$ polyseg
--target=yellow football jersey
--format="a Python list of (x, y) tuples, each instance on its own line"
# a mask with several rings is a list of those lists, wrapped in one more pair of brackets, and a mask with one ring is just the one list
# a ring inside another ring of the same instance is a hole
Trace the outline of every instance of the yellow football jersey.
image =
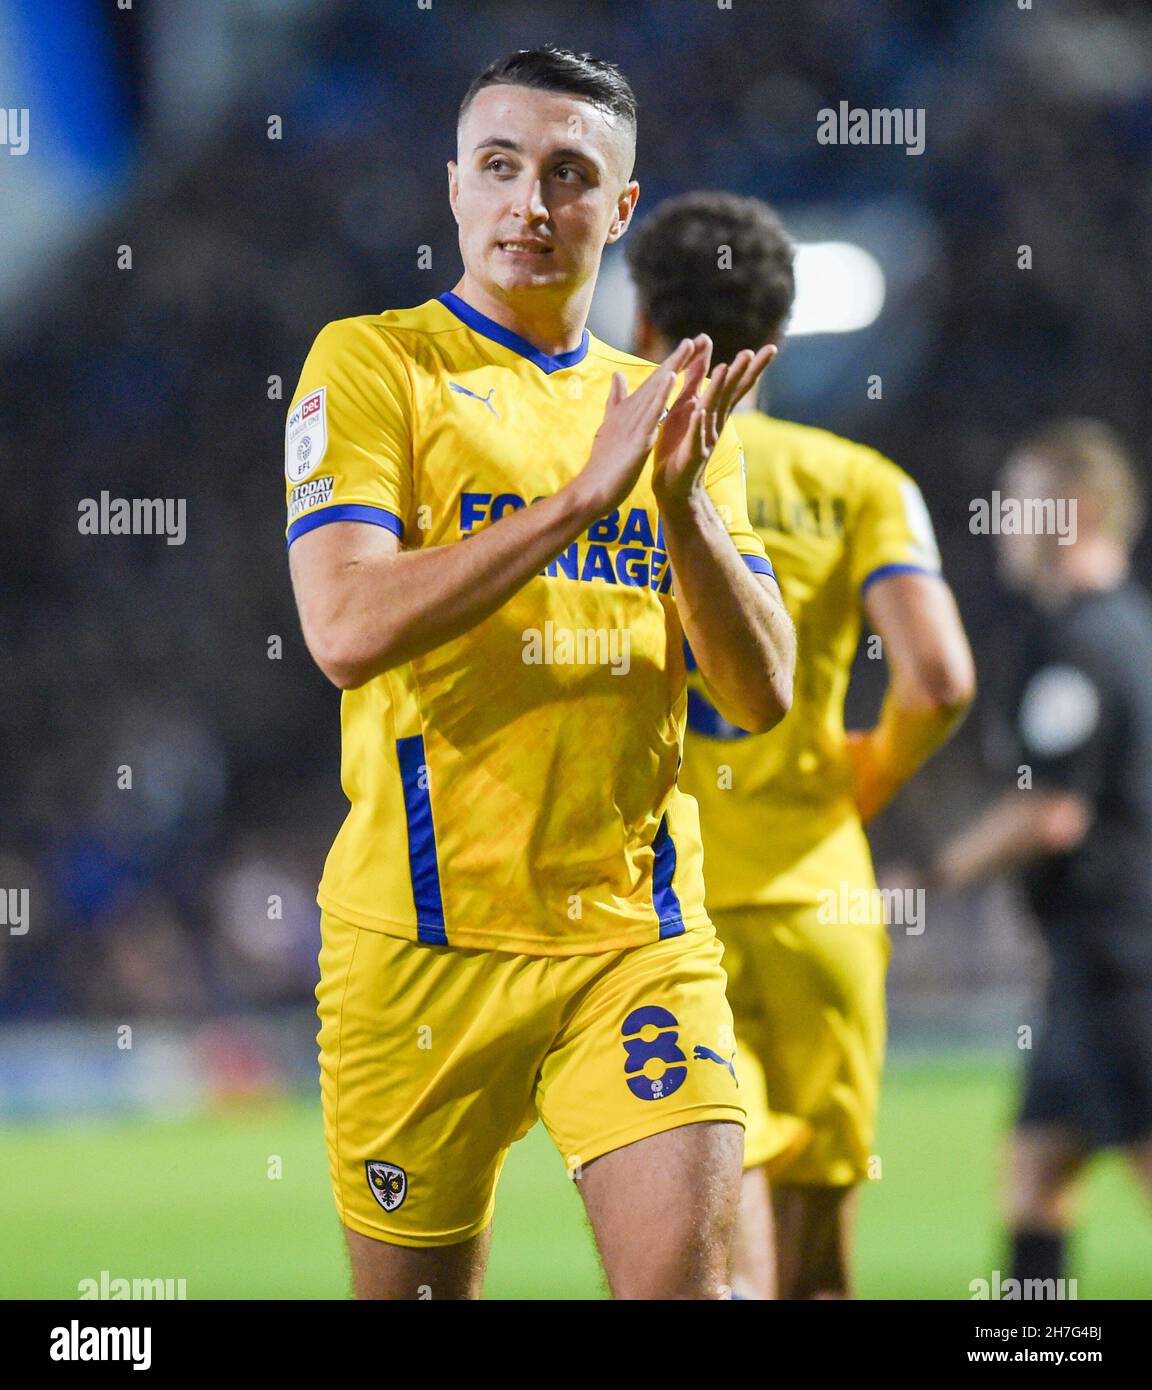
[(708, 907), (715, 909), (770, 903), (806, 903), (843, 881), (853, 885), (875, 882), (868, 845), (853, 801), (844, 741), (843, 706), (860, 631), (860, 593), (876, 578), (899, 571), (940, 572), (940, 559), (928, 514), (916, 483), (892, 462), (875, 451), (821, 430), (778, 420), (752, 410), (733, 417), (746, 457), (748, 510), (752, 523), (771, 553), (786, 605), (797, 628), (797, 661), (793, 707), (786, 720), (768, 733), (752, 736), (724, 721), (708, 700), (698, 673), (690, 675), (688, 734), (679, 782), (699, 802), (704, 839)]
[[(683, 644), (649, 463), (625, 504), (595, 522), (494, 615), (453, 641), (380, 675), (342, 696), (342, 784), (352, 807), (328, 856), (317, 900), (351, 924), (430, 943), (548, 955), (597, 953), (647, 943), (706, 921), (697, 806), (675, 785), (687, 708)], [(287, 543), (317, 526), (347, 518), (384, 526), (413, 549), (453, 544), (572, 481), (588, 460), (616, 369), (635, 391), (654, 366), (585, 334), (578, 349), (551, 358), (449, 292), (418, 307), (337, 321), (323, 329), (308, 356), (286, 420)], [(752, 569), (771, 573), (762, 543), (747, 518), (739, 438), (729, 423), (708, 465), (704, 483)]]

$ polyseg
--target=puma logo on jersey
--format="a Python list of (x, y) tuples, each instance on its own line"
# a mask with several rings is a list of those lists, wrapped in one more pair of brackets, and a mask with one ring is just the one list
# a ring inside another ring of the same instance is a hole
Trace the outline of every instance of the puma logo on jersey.
[(456, 392), (473, 398), (480, 401), (488, 408), (495, 417), (499, 419), (499, 416), (491, 402), (491, 398), (494, 394), (496, 388), (490, 388), (486, 396), (482, 397), (475, 392), (454, 382), (449, 382), (450, 388)]
[(711, 1049), (703, 1045), (695, 1045), (692, 1057), (696, 1060), (710, 1060), (726, 1068), (731, 1074), (735, 1081), (736, 1075), (732, 1062)]

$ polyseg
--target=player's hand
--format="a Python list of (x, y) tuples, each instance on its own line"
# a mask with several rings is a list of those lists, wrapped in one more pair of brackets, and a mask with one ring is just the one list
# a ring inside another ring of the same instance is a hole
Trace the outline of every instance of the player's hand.
[(706, 334), (694, 338), (692, 355), (686, 367), (682, 389), (663, 424), (655, 451), (653, 490), (661, 507), (686, 501), (700, 480), (720, 434), (737, 403), (755, 387), (763, 372), (778, 350), (773, 344), (766, 345), (757, 352), (745, 348), (731, 363), (718, 366), (703, 397), (699, 390), (709, 370), (713, 342)]
[(676, 377), (689, 363), (695, 351), (693, 340), (685, 339), (630, 396), (622, 373), (614, 371), (604, 417), (587, 463), (575, 482), (584, 494), (594, 518), (610, 512), (629, 495), (656, 443), (661, 417), (666, 410)]
[(895, 788), (888, 785), (877, 746), (874, 730), (846, 730), (844, 748), (850, 772), (853, 798), (862, 822), (866, 824), (883, 809), (894, 793)]
[(853, 798), (862, 821), (866, 824), (875, 812), (873, 789), (875, 778), (872, 762), (872, 743), (867, 730), (847, 730), (845, 734), (844, 749), (850, 773)]

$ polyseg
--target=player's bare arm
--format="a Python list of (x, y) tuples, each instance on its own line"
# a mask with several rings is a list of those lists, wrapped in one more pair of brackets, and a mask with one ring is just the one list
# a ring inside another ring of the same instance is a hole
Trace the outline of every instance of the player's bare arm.
[(891, 574), (868, 586), (864, 596), (865, 612), (874, 631), (880, 636), (889, 673), (889, 681), (879, 721), (874, 728), (848, 734), (847, 743), (853, 770), (856, 804), (865, 823), (879, 812), (922, 765), (949, 739), (965, 716), (976, 694), (975, 665), (954, 598), (946, 582), (936, 574)]
[(584, 470), (555, 494), (500, 519), (464, 542), (417, 551), (402, 551), (398, 537), (380, 527), (353, 521), (333, 523), (300, 537), (289, 550), (291, 575), (305, 641), (318, 666), (340, 690), (356, 688), (383, 671), (415, 658), (465, 633), (494, 613), (581, 533), (631, 492), (655, 443), (661, 417), (678, 374), (691, 359), (695, 345), (686, 338), (631, 396), (620, 374), (615, 373), (604, 419)]
[(709, 368), (712, 340), (702, 334), (695, 340), (693, 357), (686, 370), (682, 391), (671, 409), (656, 450), (653, 487), (662, 516), (681, 622), (714, 705), (727, 720), (754, 733), (775, 727), (791, 706), (796, 649), (794, 629), (773, 578), (752, 574), (741, 559), (716, 508), (704, 487), (704, 471), (735, 404), (751, 391), (777, 350), (771, 345), (738, 354), (732, 363), (719, 366), (702, 396), (699, 391)]
[(1083, 840), (1093, 822), (1093, 809), (1082, 796), (1071, 792), (1012, 790), (1006, 793), (979, 818), (942, 847), (927, 871), (927, 878), (933, 886), (960, 888), (1000, 873), (1012, 872), (1049, 855), (1071, 853)]

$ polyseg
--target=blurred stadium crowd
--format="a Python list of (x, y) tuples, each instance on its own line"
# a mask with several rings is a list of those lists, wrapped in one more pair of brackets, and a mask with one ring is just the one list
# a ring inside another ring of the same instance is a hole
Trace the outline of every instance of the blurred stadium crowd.
[[(766, 400), (771, 411), (842, 431), (886, 452), (921, 480), (982, 669), (982, 703), (959, 741), (878, 826), (877, 860), (914, 849), (958, 821), (984, 794), (988, 714), (1017, 613), (995, 578), (991, 540), (968, 533), (969, 501), (988, 494), (1011, 440), (1054, 411), (1106, 416), (1142, 457), (1152, 418), (1146, 319), (1152, 258), (1152, 17), (1142, 4), (954, 5), (895, 0), (824, 0), (799, 6), (652, 0), (583, 4), (387, 5), (363, 2), (237, 7), (249, 20), (236, 42), (245, 82), (203, 133), (174, 145), (155, 120), (147, 63), (129, 95), (138, 154), (116, 202), (37, 282), (0, 342), (2, 769), (0, 886), (30, 890), (31, 931), (0, 935), (0, 1020), (139, 1015), (190, 1019), (310, 997), (319, 937), (313, 887), (340, 817), (338, 696), (309, 662), (294, 614), (283, 543), (282, 429), (285, 406), (311, 338), (328, 319), (422, 302), (454, 284), (459, 267), (443, 164), (453, 155), (455, 104), (479, 66), (505, 50), (553, 41), (618, 61), (640, 95), (639, 206), (699, 186), (756, 194), (829, 235), (867, 207), (913, 209), (931, 252), (913, 288), (852, 344), (795, 343), (822, 390), (793, 398), (785, 374)], [(924, 937), (895, 947), (895, 981), (964, 993), (996, 979), (1025, 978), (1020, 934), (975, 927), (971, 905), (944, 906)], [(838, 103), (926, 108), (926, 153), (816, 143), (816, 111)], [(104, 491), (115, 497), (187, 498), (187, 540), (78, 534), (77, 504)], [(865, 378), (891, 359), (882, 400), (866, 398)], [(861, 710), (880, 686), (880, 672), (862, 669)], [(899, 268), (902, 213), (883, 252)], [(282, 139), (267, 138), (271, 113), (283, 117)], [(121, 245), (132, 247), (132, 269), (116, 268)], [(1017, 268), (1020, 246), (1032, 247), (1032, 269)], [(417, 269), (419, 247), (431, 247), (431, 269)]]

